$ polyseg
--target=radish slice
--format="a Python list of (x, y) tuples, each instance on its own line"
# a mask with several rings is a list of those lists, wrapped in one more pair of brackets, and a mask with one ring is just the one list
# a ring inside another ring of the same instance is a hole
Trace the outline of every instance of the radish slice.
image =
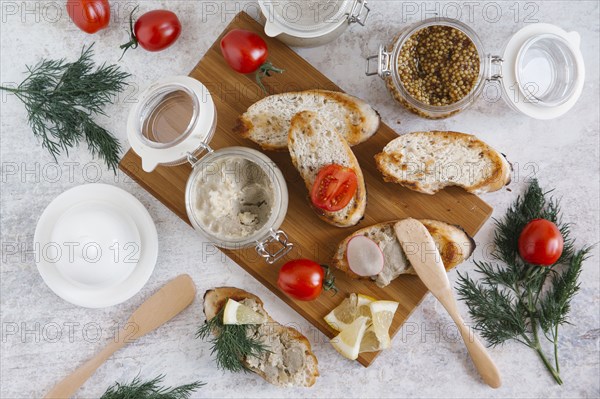
[(363, 277), (374, 276), (378, 274), (382, 271), (384, 264), (384, 255), (377, 243), (365, 236), (361, 235), (358, 235), (351, 238), (347, 245), (346, 252), (346, 256), (350, 269), (356, 274)]

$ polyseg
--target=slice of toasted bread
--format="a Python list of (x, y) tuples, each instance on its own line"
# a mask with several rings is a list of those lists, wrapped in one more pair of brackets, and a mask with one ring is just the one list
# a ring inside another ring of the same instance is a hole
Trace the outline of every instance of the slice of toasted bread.
[(323, 90), (307, 90), (309, 91), (283, 93), (269, 96), (253, 104), (238, 120), (236, 131), (244, 137), (253, 141), (266, 150), (277, 150), (284, 151), (288, 149), (287, 143), (288, 133), (292, 117), (297, 113), (303, 111), (312, 111), (317, 112), (332, 123), (335, 128), (343, 135), (349, 145), (356, 145), (368, 139), (379, 129), (380, 117), (368, 104), (361, 100), (345, 93)]
[(329, 122), (312, 111), (304, 111), (295, 115), (292, 119), (289, 132), (288, 145), (292, 161), (304, 180), (307, 188), (310, 193), (320, 168), (334, 163), (352, 169), (356, 173), (358, 184), (357, 190), (354, 196), (345, 208), (335, 212), (329, 212), (313, 207), (321, 219), (333, 225), (340, 227), (347, 227), (355, 225), (363, 218), (366, 206), (366, 189), (362, 172), (357, 160), (349, 146), (342, 137)]
[[(372, 279), (381, 287), (387, 286), (392, 280), (402, 274), (415, 274), (414, 270), (410, 265), (394, 232), (394, 225), (398, 220), (378, 224), (358, 230), (343, 240), (339, 245), (332, 260), (332, 265), (344, 272), (352, 278)], [(475, 248), (475, 241), (459, 227), (435, 220), (423, 219), (419, 221), (424, 224), (432, 236), (441, 255), (444, 264), (447, 270), (454, 268), (465, 260), (471, 255)], [(368, 277), (361, 277), (352, 272), (349, 267), (346, 256), (346, 248), (350, 239), (358, 235), (364, 235), (376, 242), (384, 254), (384, 265), (382, 273), (376, 276)]]
[(239, 288), (229, 287), (221, 287), (206, 291), (204, 298), (204, 314), (208, 321), (217, 315), (226, 303), (229, 298), (249, 306), (258, 313), (265, 315), (268, 321), (257, 327), (254, 337), (260, 340), (270, 351), (259, 356), (243, 359), (248, 369), (258, 374), (268, 382), (275, 385), (286, 387), (298, 386), (311, 387), (319, 376), (317, 359), (313, 353), (308, 339), (294, 328), (284, 326), (274, 321), (264, 309), (262, 301), (256, 296)]
[(510, 182), (512, 167), (503, 155), (472, 135), (456, 132), (438, 131), (407, 133), (393, 140), (386, 145), (382, 152), (375, 156), (377, 166), (383, 175), (384, 180), (394, 182), (413, 190), (427, 194), (433, 194), (442, 189), (449, 186), (459, 186), (472, 193), (477, 194), (499, 190)]

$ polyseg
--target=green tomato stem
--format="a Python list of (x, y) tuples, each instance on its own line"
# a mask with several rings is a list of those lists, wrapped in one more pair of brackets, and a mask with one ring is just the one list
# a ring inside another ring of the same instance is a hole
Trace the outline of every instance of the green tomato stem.
[(324, 276), (322, 285), (324, 290), (327, 291), (333, 290), (334, 295), (338, 293), (338, 289), (335, 285), (335, 277), (331, 271), (330, 267), (327, 265), (321, 265), (321, 266), (325, 271), (325, 276)]
[(283, 73), (284, 71), (283, 69), (275, 67), (271, 62), (267, 61), (259, 67), (257, 71), (255, 76), (256, 82), (265, 94), (269, 94), (268, 93), (261, 80), (265, 77), (270, 77), (272, 72), (279, 73)]
[(120, 46), (121, 47), (119, 48), (124, 50), (119, 60), (120, 61), (123, 57), (124, 56), (126, 51), (130, 48), (136, 49), (138, 47), (139, 43), (134, 31), (133, 16), (139, 6), (136, 6), (132, 11), (129, 18), (130, 36), (130, 41)]

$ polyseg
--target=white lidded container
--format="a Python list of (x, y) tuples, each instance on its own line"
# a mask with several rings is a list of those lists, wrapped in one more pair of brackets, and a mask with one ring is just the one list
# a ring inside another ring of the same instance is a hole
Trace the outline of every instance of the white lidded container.
[(127, 133), (132, 149), (140, 156), (144, 172), (151, 172), (159, 165), (170, 166), (188, 163), (193, 167), (187, 181), (185, 193), (186, 212), (192, 226), (217, 247), (231, 249), (241, 249), (254, 246), (259, 255), (272, 264), (289, 252), (293, 246), (285, 232), (279, 229), (285, 217), (288, 206), (288, 191), (283, 175), (274, 162), (261, 152), (245, 147), (228, 147), (213, 151), (209, 143), (216, 129), (216, 109), (211, 95), (207, 88), (198, 80), (185, 76), (177, 76), (163, 79), (147, 88), (140, 96), (140, 101), (130, 110)]
[[(384, 79), (393, 98), (410, 111), (420, 116), (430, 119), (440, 119), (452, 116), (471, 106), (481, 95), (488, 81), (500, 83), (502, 97), (512, 108), (530, 117), (538, 119), (552, 119), (562, 116), (574, 106), (581, 94), (585, 78), (585, 71), (583, 57), (580, 48), (580, 35), (576, 32), (567, 32), (555, 25), (539, 23), (526, 26), (511, 36), (500, 55), (486, 54), (480, 39), (474, 30), (460, 21), (444, 18), (432, 18), (412, 25), (400, 32), (388, 47), (381, 45), (378, 54), (367, 58), (366, 75), (378, 75)], [(438, 106), (423, 103), (411, 96), (406, 88), (399, 71), (400, 65), (400, 54), (404, 45), (411, 37), (424, 29), (433, 26), (446, 26), (459, 30), (472, 42), (478, 53), (480, 66), (479, 75), (470, 92), (461, 99), (451, 104)], [(376, 69), (372, 69), (373, 65), (372, 60), (376, 60)]]
[(332, 41), (341, 35), (351, 24), (356, 23), (364, 27), (370, 11), (366, 0), (259, 0), (258, 2), (261, 12), (261, 21), (265, 26), (265, 34), (271, 37), (275, 37), (288, 45), (298, 47), (313, 47), (320, 46)]

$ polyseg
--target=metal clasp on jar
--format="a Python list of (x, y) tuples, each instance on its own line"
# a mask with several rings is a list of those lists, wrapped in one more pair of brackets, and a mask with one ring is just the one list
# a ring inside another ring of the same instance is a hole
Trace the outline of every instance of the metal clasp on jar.
[[(265, 240), (258, 242), (255, 248), (258, 254), (265, 259), (268, 264), (273, 264), (291, 251), (293, 247), (293, 243), (289, 242), (287, 234), (281, 230), (274, 231), (273, 229), (270, 229), (269, 236)], [(272, 247), (279, 248), (273, 253), (270, 252)]]
[(202, 143), (201, 142), (198, 149), (192, 153), (193, 152), (187, 152), (186, 158), (189, 163), (191, 164), (192, 168), (196, 166), (196, 165), (199, 161), (199, 157), (198, 159), (199, 154), (206, 150), (207, 153), (211, 153), (214, 151), (208, 144)]
[[(378, 54), (371, 56), (367, 57), (367, 60), (365, 74), (368, 76), (378, 75), (383, 78), (389, 76), (391, 73), (391, 52), (385, 51), (384, 45), (380, 45)], [(377, 71), (371, 71), (371, 60), (377, 59)]]
[[(370, 8), (367, 5), (367, 0), (355, 0), (352, 6), (350, 13), (348, 17), (348, 21), (351, 25), (351, 23), (357, 23), (362, 26), (365, 26), (368, 16), (370, 12)], [(360, 15), (364, 12), (364, 17)]]
[(487, 64), (488, 72), (485, 80), (492, 81), (497, 81), (503, 78), (502, 69), (503, 61), (504, 61), (502, 57), (494, 55), (488, 55), (487, 58), (488, 66)]

